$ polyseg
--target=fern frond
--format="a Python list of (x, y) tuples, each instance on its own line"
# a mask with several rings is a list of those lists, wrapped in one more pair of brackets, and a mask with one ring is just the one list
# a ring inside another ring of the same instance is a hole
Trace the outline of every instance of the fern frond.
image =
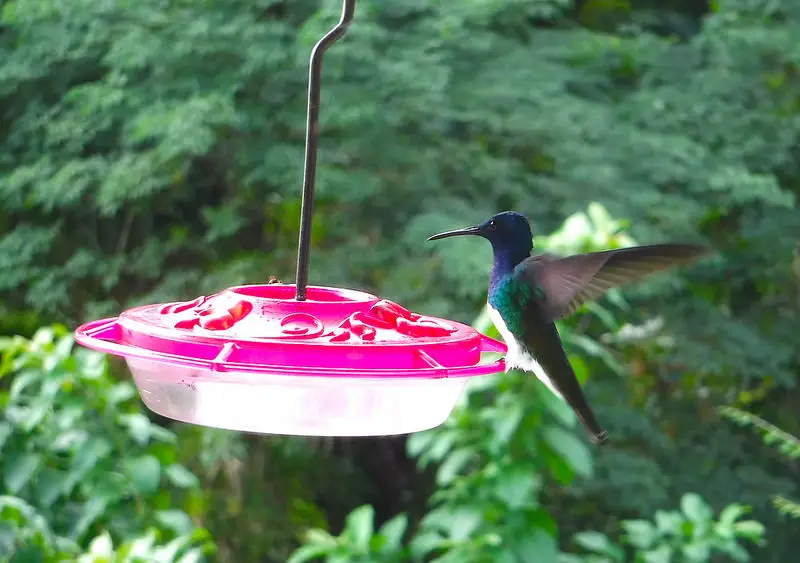
[(762, 435), (765, 444), (774, 447), (781, 453), (791, 459), (800, 459), (800, 439), (799, 439), (775, 426), (758, 416), (743, 410), (730, 406), (719, 407), (719, 412), (725, 417), (743, 427), (752, 427), (757, 429)]
[(773, 496), (773, 504), (780, 513), (796, 519), (800, 519), (800, 503), (788, 499), (779, 495)]

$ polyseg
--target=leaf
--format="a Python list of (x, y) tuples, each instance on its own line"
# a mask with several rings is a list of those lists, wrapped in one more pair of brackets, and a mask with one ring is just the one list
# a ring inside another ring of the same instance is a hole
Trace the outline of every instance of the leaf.
[(573, 541), (585, 550), (600, 554), (606, 554), (608, 553), (611, 542), (607, 536), (599, 532), (593, 531), (584, 531), (573, 536)]
[(14, 376), (9, 387), (9, 400), (12, 404), (16, 403), (19, 404), (23, 399), (23, 395), (26, 390), (37, 383), (42, 379), (42, 373), (38, 370), (31, 369), (29, 370), (21, 371)]
[(560, 427), (554, 426), (547, 426), (542, 433), (545, 442), (568, 462), (576, 474), (586, 477), (591, 476), (593, 469), (591, 454), (587, 446), (583, 443), (572, 433)]
[[(612, 333), (617, 332), (620, 328), (619, 323), (613, 313), (608, 309), (595, 302), (589, 302), (585, 304), (586, 308), (603, 323), (605, 329)], [(570, 357), (570, 360), (574, 367), (575, 358)], [(578, 379), (583, 384), (585, 380)]]
[(107, 505), (103, 499), (97, 498), (91, 498), (80, 508), (80, 515), (74, 524), (69, 536), (73, 541), (78, 541), (94, 522), (105, 512)]
[(316, 543), (333, 546), (337, 544), (337, 540), (328, 532), (321, 529), (313, 528), (306, 531), (305, 538), (306, 543)]
[(575, 428), (577, 419), (573, 410), (569, 407), (565, 401), (555, 396), (545, 385), (540, 383), (534, 386), (535, 391), (540, 398), (547, 411), (554, 415), (557, 421), (568, 428)]
[(524, 416), (524, 408), (522, 402), (517, 400), (504, 405), (497, 411), (498, 415), (494, 420), (492, 424), (495, 441), (499, 444), (505, 445), (512, 439), (518, 428)]
[(146, 557), (150, 555), (156, 543), (156, 534), (154, 530), (150, 530), (146, 534), (135, 539), (129, 545), (128, 557), (133, 560), (137, 558), (146, 559)]
[(430, 461), (437, 462), (443, 459), (451, 449), (456, 439), (456, 433), (448, 428), (443, 429), (435, 429), (431, 431), (433, 439), (425, 450), (419, 457), (420, 466), (424, 468)]
[(157, 458), (151, 455), (144, 455), (139, 457), (126, 459), (123, 464), (126, 473), (138, 491), (143, 494), (151, 494), (157, 491), (160, 483), (161, 473), (161, 466)]
[(37, 476), (36, 483), (36, 497), (38, 501), (43, 507), (48, 508), (63, 495), (63, 488), (64, 472), (52, 469), (46, 468)]
[(346, 519), (345, 528), (349, 533), (352, 538), (355, 545), (362, 553), (368, 552), (371, 538), (373, 534), (373, 529), (374, 510), (371, 505), (363, 505), (350, 512)]
[(683, 520), (679, 512), (669, 512), (658, 510), (655, 515), (655, 520), (658, 532), (664, 535), (670, 534), (674, 536), (681, 536)]
[(671, 563), (673, 551), (671, 547), (667, 545), (663, 545), (651, 551), (644, 552), (643, 556), (645, 563)]
[(558, 532), (556, 523), (552, 516), (548, 513), (546, 509), (542, 507), (535, 508), (537, 509), (527, 511), (526, 520), (526, 525), (533, 528), (537, 528), (543, 530), (554, 538)]
[(136, 394), (136, 389), (134, 385), (128, 381), (123, 381), (113, 386), (106, 394), (106, 399), (110, 405), (116, 406), (133, 398)]
[(576, 377), (581, 386), (585, 385), (589, 378), (588, 366), (581, 356), (570, 356), (569, 361), (572, 367)]
[[(88, 433), (82, 429), (71, 428), (60, 433), (54, 436), (48, 447), (49, 451), (53, 453), (64, 453), (78, 447), (86, 442), (88, 438)], [(65, 426), (60, 423), (61, 421), (57, 424), (60, 426)]]
[(571, 345), (579, 348), (585, 353), (602, 361), (611, 369), (619, 375), (624, 375), (626, 372), (625, 368), (619, 363), (611, 352), (599, 343), (584, 335), (569, 331), (563, 331), (562, 336), (563, 340)]
[(563, 485), (568, 485), (574, 481), (576, 475), (570, 464), (559, 454), (543, 445), (540, 451), (542, 460), (552, 476), (559, 483)]
[(191, 471), (181, 464), (171, 464), (165, 470), (165, 476), (176, 486), (182, 488), (190, 488), (199, 486), (199, 480)]
[[(35, 428), (41, 425), (44, 418), (51, 410), (53, 406), (53, 399), (47, 396), (42, 392), (31, 401), (27, 410), (25, 421), (18, 428), (26, 433), (30, 433)], [(51, 380), (48, 384), (53, 384)]]
[(713, 518), (713, 511), (703, 499), (698, 495), (694, 493), (686, 493), (681, 499), (681, 509), (685, 515), (697, 525), (704, 524), (708, 524)]
[(510, 509), (514, 510), (522, 508), (526, 506), (537, 504), (533, 498), (533, 494), (539, 483), (539, 477), (529, 470), (520, 468), (511, 468), (499, 473), (497, 477), (497, 482), (495, 486), (495, 493), (499, 499), (505, 503)]
[(17, 494), (32, 478), (39, 468), (42, 462), (42, 455), (33, 453), (6, 457), (3, 467), (3, 479), (7, 490), (13, 495)]
[(749, 512), (749, 508), (743, 505), (734, 503), (725, 507), (720, 514), (718, 522), (723, 525), (732, 526), (741, 517)]
[(64, 494), (69, 494), (72, 490), (77, 482), (84, 478), (86, 474), (97, 467), (100, 461), (112, 452), (113, 448), (109, 440), (97, 436), (93, 436), (82, 445), (72, 460), (73, 466), (64, 481), (63, 488)]
[(451, 539), (458, 541), (463, 541), (470, 537), (480, 524), (482, 518), (482, 514), (473, 508), (465, 507), (459, 507), (451, 512), (447, 526)]
[(524, 560), (519, 558), (513, 549), (513, 547), (509, 545), (509, 546), (502, 548), (498, 552), (493, 553), (491, 563), (519, 563)]
[(53, 355), (57, 360), (61, 360), (65, 359), (71, 355), (75, 342), (72, 334), (68, 334), (61, 337), (56, 344), (53, 351)]
[(175, 560), (178, 554), (182, 552), (190, 546), (192, 542), (192, 538), (186, 534), (175, 538), (162, 547), (157, 547), (154, 559), (159, 561), (171, 563)]
[(744, 520), (746, 521), (741, 521), (734, 524), (734, 530), (736, 535), (750, 540), (758, 544), (763, 540), (763, 536), (765, 532), (765, 526), (759, 522), (752, 520)]
[(378, 533), (386, 539), (386, 545), (390, 550), (399, 549), (402, 544), (402, 539), (408, 524), (408, 517), (404, 514), (399, 514), (382, 525)]
[(155, 513), (156, 520), (165, 527), (180, 535), (189, 533), (193, 530), (194, 525), (190, 517), (182, 510), (172, 509), (174, 510), (162, 510)]
[(555, 538), (544, 531), (540, 529), (533, 529), (525, 533), (514, 536), (510, 541), (510, 545), (517, 555), (518, 561), (526, 563), (559, 563), (559, 551)]
[(146, 446), (151, 437), (151, 422), (146, 416), (140, 413), (120, 416), (120, 420), (125, 424), (128, 429), (129, 434), (139, 446)]
[(618, 227), (618, 223), (612, 217), (604, 206), (597, 202), (591, 202), (587, 207), (587, 213), (595, 232), (597, 232), (610, 235), (616, 231)]
[(89, 545), (89, 553), (97, 557), (101, 557), (110, 558), (114, 553), (113, 543), (110, 535), (106, 531), (104, 533), (98, 536), (91, 541)]
[(621, 523), (622, 528), (626, 531), (628, 542), (635, 547), (642, 550), (649, 549), (653, 544), (658, 536), (656, 529), (651, 523), (645, 520), (628, 520)]
[(0, 454), (2, 454), (2, 451), (8, 439), (13, 433), (13, 428), (11, 424), (7, 422), (0, 421)]
[(428, 448), (436, 437), (436, 433), (435, 430), (430, 430), (426, 431), (420, 432), (411, 435), (407, 440), (406, 447), (407, 452), (410, 457), (417, 457)]
[(186, 553), (177, 560), (176, 563), (201, 563), (204, 559), (204, 555), (203, 551), (199, 548), (193, 548)]
[(178, 442), (177, 435), (169, 430), (161, 426), (155, 424), (151, 424), (149, 431), (150, 431), (150, 439), (167, 444), (175, 444)]
[(304, 563), (312, 561), (331, 552), (335, 547), (335, 545), (313, 544), (315, 545), (305, 545), (300, 547), (292, 553), (286, 563)]
[(426, 560), (427, 556), (433, 551), (441, 547), (446, 541), (439, 532), (423, 529), (411, 538), (409, 547), (414, 560)]
[(463, 448), (452, 451), (445, 459), (442, 463), (437, 472), (436, 480), (437, 484), (441, 487), (447, 486), (455, 480), (459, 473), (467, 464), (473, 458), (474, 454), (472, 450), (468, 448)]
[(711, 547), (707, 541), (702, 540), (698, 540), (682, 547), (681, 551), (688, 563), (704, 563), (710, 560)]

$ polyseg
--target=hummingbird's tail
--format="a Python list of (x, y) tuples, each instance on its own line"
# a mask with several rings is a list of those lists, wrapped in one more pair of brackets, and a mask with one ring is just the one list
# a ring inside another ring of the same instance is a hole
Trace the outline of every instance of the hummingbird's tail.
[(525, 351), (536, 359), (527, 369), (532, 372), (559, 397), (566, 401), (575, 413), (578, 419), (588, 432), (591, 441), (598, 445), (606, 445), (610, 442), (608, 433), (599, 423), (586, 398), (564, 350), (554, 322), (537, 326), (535, 339), (530, 339)]
[(541, 381), (558, 397), (568, 403), (575, 413), (578, 419), (584, 427), (589, 435), (590, 441), (597, 445), (607, 445), (610, 441), (608, 432), (601, 427), (594, 414), (584, 397), (582, 392), (578, 393), (579, 385), (576, 378), (565, 381), (568, 383), (562, 384), (563, 391), (568, 391), (567, 397), (558, 387), (553, 380), (549, 378), (542, 368), (540, 364), (536, 363), (528, 367), (537, 377)]
[(576, 413), (577, 417), (588, 433), (590, 441), (594, 444), (599, 445), (606, 445), (610, 443), (609, 435), (607, 431), (600, 426), (595, 417), (593, 412), (584, 399), (577, 404), (567, 401)]
[(610, 443), (608, 432), (604, 430), (596, 433), (590, 431), (591, 437), (590, 435), (590, 439), (594, 444), (601, 445), (606, 445)]

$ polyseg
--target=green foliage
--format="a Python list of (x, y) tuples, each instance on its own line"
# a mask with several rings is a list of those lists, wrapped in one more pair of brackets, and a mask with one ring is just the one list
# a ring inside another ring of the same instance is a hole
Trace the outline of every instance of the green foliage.
[(166, 543), (158, 543), (158, 532), (153, 530), (122, 545), (115, 549), (110, 535), (105, 533), (93, 539), (89, 545), (87, 552), (80, 555), (76, 563), (137, 563), (160, 562), (193, 563), (203, 560), (205, 554), (213, 552), (213, 544), (207, 531), (198, 529), (190, 534), (181, 535)]
[(85, 552), (73, 542), (54, 534), (45, 518), (32, 506), (18, 497), (0, 497), (0, 561), (9, 562), (41, 561), (48, 563), (65, 563), (75, 561), (79, 563), (149, 563), (155, 561), (167, 563), (195, 563), (203, 560), (205, 554), (213, 552), (214, 546), (206, 530), (196, 529), (189, 534), (179, 535), (166, 544), (157, 542), (159, 534), (158, 530), (152, 529), (138, 537), (132, 538), (116, 549), (109, 534), (105, 532), (90, 540)]
[[(0, 388), (0, 448), (2, 507), (0, 511), (0, 543), (16, 557), (26, 557), (35, 551), (50, 561), (70, 559), (81, 546), (92, 544), (94, 549), (118, 554), (118, 561), (132, 561), (134, 555), (143, 557), (155, 547), (156, 533), (176, 538), (160, 549), (162, 561), (193, 561), (210, 544), (187, 511), (199, 494), (199, 479), (180, 462), (176, 434), (154, 423), (144, 414), (132, 382), (113, 380), (105, 356), (85, 349), (75, 349), (72, 335), (61, 326), (40, 329), (30, 340), (18, 336), (1, 341), (0, 380), (9, 384)], [(127, 543), (119, 551), (113, 552), (112, 541)], [(189, 543), (199, 543), (202, 548), (190, 549)]]
[[(765, 444), (774, 448), (790, 460), (800, 459), (800, 440), (793, 436), (783, 431), (754, 414), (729, 406), (719, 408), (721, 414), (740, 425), (746, 427), (754, 427), (761, 434)], [(800, 503), (795, 502), (780, 495), (774, 495), (773, 500), (774, 505), (781, 513), (796, 518), (800, 518)]]
[(67, 539), (55, 535), (50, 528), (49, 524), (43, 516), (37, 513), (36, 508), (20, 498), (5, 495), (0, 497), (0, 557), (3, 562), (14, 561), (13, 557), (22, 560), (36, 558), (47, 560), (56, 560), (68, 553), (74, 553), (78, 551), (78, 547)]
[(773, 447), (786, 457), (792, 460), (800, 459), (800, 440), (776, 427), (759, 417), (753, 414), (731, 406), (720, 407), (721, 414), (740, 425), (746, 427), (753, 427), (761, 433), (765, 444)]
[(549, 473), (562, 484), (568, 484), (576, 475), (589, 476), (592, 470), (592, 460), (586, 444), (566, 429), (574, 424), (574, 418), (567, 407), (540, 384), (518, 371), (482, 378), (469, 385), (466, 400), (441, 427), (412, 436), (408, 443), (409, 452), (418, 459), (421, 466), (437, 463), (436, 481), (438, 489), (431, 499), (431, 509), (422, 521), (420, 530), (411, 547), (421, 556), (431, 552), (445, 552), (440, 561), (512, 560), (520, 554), (535, 549), (543, 561), (551, 560), (558, 551), (554, 535), (555, 523), (540, 501), (544, 475)]
[[(710, 562), (715, 555), (725, 554), (734, 561), (750, 561), (750, 556), (740, 543), (745, 541), (759, 545), (763, 545), (764, 527), (757, 521), (740, 519), (749, 510), (740, 504), (727, 505), (716, 520), (711, 508), (697, 494), (687, 493), (681, 498), (681, 511), (657, 511), (653, 522), (646, 520), (627, 520), (620, 523), (624, 533), (619, 543), (614, 543), (607, 535), (594, 531), (585, 531), (574, 536), (572, 541), (588, 553), (581, 555), (568, 554), (562, 557), (562, 563), (611, 563), (629, 561), (637, 563), (673, 562), (688, 563)], [(626, 557), (626, 548), (633, 553), (633, 557)]]
[(382, 525), (378, 531), (374, 530), (374, 511), (371, 506), (365, 505), (352, 510), (346, 520), (344, 530), (340, 536), (334, 537), (324, 530), (314, 529), (308, 531), (305, 538), (306, 543), (292, 554), (286, 563), (304, 563), (323, 557), (328, 563), (389, 563), (402, 561), (405, 551), (402, 541), (408, 523), (405, 515), (396, 516)]
[[(502, 475), (519, 461), (542, 482), (527, 499), (558, 522), (561, 541), (584, 529), (614, 530), (623, 519), (646, 518), (693, 490), (718, 510), (734, 502), (747, 503), (770, 530), (770, 548), (758, 552), (759, 561), (781, 563), (795, 556), (794, 532), (769, 506), (769, 497), (797, 498), (799, 481), (791, 466), (752, 454), (757, 443), (718, 419), (716, 405), (735, 404), (797, 436), (800, 287), (797, 140), (800, 133), (797, 51), (800, 17), (795, 0), (701, 2), (685, 0), (474, 0), (459, 2), (358, 0), (355, 24), (325, 58), (319, 170), (311, 283), (367, 289), (419, 311), (469, 322), (484, 304), (490, 248), (473, 240), (426, 246), (424, 237), (445, 228), (473, 223), (501, 209), (518, 209), (533, 218), (537, 235), (563, 227), (540, 246), (564, 252), (670, 239), (704, 240), (719, 251), (697, 267), (613, 294), (559, 324), (568, 351), (599, 417), (611, 432), (615, 446), (593, 454), (593, 475), (569, 480), (586, 462), (534, 386), (509, 373), (465, 398), (464, 433), (439, 455), (423, 452), (444, 476), (445, 499), (432, 498), (431, 511), (453, 502), (494, 518), (477, 525), (487, 543), (451, 539), (453, 516), (442, 513), (444, 532), (424, 524), (444, 558), (503, 552), (516, 526), (491, 512), (503, 503), (490, 468)], [(338, 18), (339, 0), (161, 1), (16, 0), (3, 2), (0, 16), (0, 306), (3, 334), (32, 333), (35, 326), (114, 314), (131, 304), (184, 298), (272, 275), (291, 282), (300, 202), (307, 62), (312, 43)], [(81, 450), (51, 451), (60, 419), (77, 397), (64, 388), (48, 403), (54, 384), (38, 381), (24, 385), (14, 408), (41, 420), (35, 428), (12, 416), (13, 437), (0, 457), (3, 492), (10, 484), (62, 538), (88, 513), (91, 498), (106, 498), (107, 507), (81, 538), (82, 545), (108, 528), (115, 545), (143, 532), (158, 512), (180, 506), (215, 529), (222, 561), (286, 560), (300, 528), (339, 528), (354, 505), (375, 504), (375, 523), (406, 510), (414, 539), (416, 514), (426, 510), (428, 484), (387, 441), (310, 441), (232, 436), (187, 429), (176, 439), (204, 490), (167, 483), (186, 476), (157, 452), (177, 448), (174, 438), (143, 424), (136, 399), (121, 400), (118, 421), (99, 389), (74, 423), (90, 444), (124, 437), (87, 472), (109, 490), (82, 479), (48, 506), (39, 503), (40, 475), (72, 471)], [(504, 460), (477, 434), (493, 431), (505, 408), (523, 412)], [(486, 498), (467, 499), (474, 471), (488, 482)], [(523, 538), (551, 541), (533, 523)], [(602, 214), (587, 201), (601, 201), (615, 221)], [(549, 460), (527, 455), (532, 448), (553, 454)], [(507, 513), (531, 523), (523, 506)], [(499, 391), (522, 392), (519, 405)], [(114, 502), (124, 480), (129, 496)], [(13, 381), (33, 378), (15, 370)]]

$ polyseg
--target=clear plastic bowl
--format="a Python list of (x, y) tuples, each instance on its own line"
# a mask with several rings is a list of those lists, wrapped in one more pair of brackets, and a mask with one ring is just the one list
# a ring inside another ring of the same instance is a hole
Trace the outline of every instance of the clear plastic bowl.
[(481, 364), (481, 355), (486, 352), (505, 352), (505, 346), (460, 323), (414, 314), (391, 302), (364, 293), (334, 288), (309, 287), (307, 301), (294, 301), (294, 286), (272, 284), (236, 287), (213, 296), (184, 303), (150, 305), (129, 310), (116, 318), (90, 322), (76, 330), (76, 340), (82, 345), (125, 358), (145, 406), (161, 415), (189, 423), (241, 431), (289, 435), (352, 436), (404, 434), (434, 427), (445, 421), (459, 398), (469, 377), (499, 372), (505, 367), (501, 358)]
[(143, 401), (150, 409), (164, 416), (190, 423), (234, 430), (276, 434), (320, 436), (357, 436), (411, 433), (437, 426), (445, 421), (463, 390), (467, 378), (366, 378), (297, 376), (227, 372), (223, 380), (207, 370), (177, 367), (165, 371), (163, 364), (149, 360), (127, 359), (128, 364)]

